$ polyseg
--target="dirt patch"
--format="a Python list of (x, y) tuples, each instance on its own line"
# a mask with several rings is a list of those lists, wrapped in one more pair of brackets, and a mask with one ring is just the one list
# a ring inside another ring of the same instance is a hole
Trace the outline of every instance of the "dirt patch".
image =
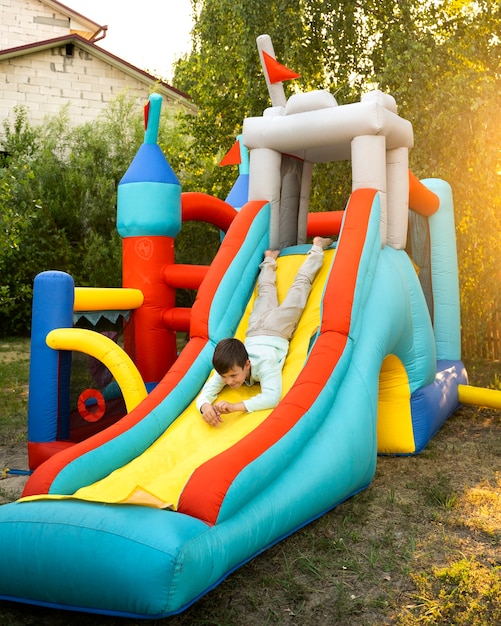
[(4, 446), (0, 445), (0, 505), (19, 498), (29, 477), (29, 476), (8, 472), (7, 470), (28, 471), (28, 464), (26, 443), (13, 446)]

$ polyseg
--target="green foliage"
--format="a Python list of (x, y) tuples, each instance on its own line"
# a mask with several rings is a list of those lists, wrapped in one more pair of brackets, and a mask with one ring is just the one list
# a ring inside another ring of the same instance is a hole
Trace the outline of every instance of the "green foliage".
[(2, 274), (0, 285), (0, 335), (26, 334), (29, 329), (33, 278), (41, 271), (51, 269), (66, 271), (73, 275), (77, 285), (119, 286), (121, 281), (120, 268), (121, 257), (119, 239), (115, 229), (116, 203), (116, 187), (142, 140), (141, 115), (125, 95), (116, 100), (97, 122), (71, 129), (65, 109), (38, 127), (31, 127), (25, 110), (21, 107), (15, 108), (13, 121), (4, 120), (3, 148), (7, 155), (0, 168), (0, 267)]
[(286, 63), (293, 60), (286, 52), (294, 49), (295, 32), (301, 28), (301, 16), (296, 7), (286, 0), (270, 3), (263, 0), (252, 2), (235, 2), (231, 0), (214, 0), (207, 2), (191, 0), (198, 17), (193, 30), (193, 49), (191, 54), (177, 63), (174, 82), (179, 88), (189, 93), (199, 108), (199, 115), (188, 117), (186, 121), (188, 134), (196, 138), (191, 148), (195, 153), (204, 155), (202, 165), (205, 171), (198, 186), (198, 190), (225, 198), (235, 178), (234, 168), (218, 168), (217, 164), (234, 143), (236, 136), (241, 132), (244, 116), (261, 115), (264, 108), (269, 105), (268, 96), (262, 75), (255, 40), (258, 35), (273, 29), (274, 45), (282, 51), (281, 60)]
[[(74, 130), (70, 129), (65, 111), (56, 117), (49, 118), (45, 125), (35, 128), (31, 127), (22, 108), (17, 108), (14, 123), (4, 122), (4, 149), (9, 155), (0, 171), (0, 180), (9, 181), (10, 185), (3, 184), (2, 189), (7, 190), (0, 198), (2, 214), (10, 226), (9, 236), (13, 245), (1, 247), (0, 264), (2, 271), (2, 283), (0, 293), (0, 335), (25, 334), (29, 328), (33, 279), (38, 272), (49, 269), (58, 269), (72, 273), (77, 283), (88, 284), (93, 277), (82, 270), (81, 259), (102, 252), (87, 245), (94, 240), (90, 233), (101, 235), (100, 243), (106, 242), (113, 230), (114, 197), (113, 182), (116, 178), (109, 173), (112, 166), (105, 149), (107, 138), (98, 123), (94, 129), (90, 125)], [(107, 258), (100, 270), (107, 269), (108, 278), (115, 283), (120, 279), (117, 258)]]
[[(44, 270), (57, 269), (70, 273), (78, 286), (115, 287), (121, 286), (121, 240), (115, 228), (117, 187), (143, 140), (144, 132), (142, 112), (126, 92), (115, 99), (96, 121), (71, 128), (65, 108), (56, 116), (48, 117), (40, 127), (31, 127), (25, 108), (15, 108), (13, 121), (4, 120), (3, 149), (7, 155), (0, 164), (0, 269), (2, 273), (0, 284), (0, 336), (26, 334), (29, 329), (31, 314), (32, 285), (35, 275)], [(191, 137), (183, 131), (186, 121), (164, 108), (160, 119), (159, 144), (185, 190), (195, 189), (195, 177), (203, 178), (209, 170), (196, 150), (191, 150)], [(219, 231), (196, 223), (187, 223), (176, 243), (176, 258), (179, 263), (210, 263), (219, 244)], [(194, 293), (184, 292), (179, 295), (180, 305), (191, 306)]]
[(16, 249), (19, 244), (20, 234), (26, 223), (37, 209), (37, 205), (35, 199), (31, 197), (28, 190), (34, 177), (28, 158), (25, 157), (13, 162), (6, 158), (7, 167), (0, 168), (0, 205), (2, 209), (0, 213), (0, 248), (5, 249)]

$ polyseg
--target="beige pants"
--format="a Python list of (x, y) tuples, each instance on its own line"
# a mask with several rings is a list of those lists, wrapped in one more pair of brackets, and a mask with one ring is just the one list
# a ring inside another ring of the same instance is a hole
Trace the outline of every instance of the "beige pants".
[(255, 301), (253, 309), (250, 315), (246, 336), (267, 335), (279, 336), (289, 340), (296, 328), (307, 301), (315, 277), (323, 262), (323, 249), (318, 246), (312, 246), (298, 272), (283, 302), (279, 305), (278, 301), (276, 283), (276, 274), (277, 262), (271, 257), (266, 257), (260, 265), (260, 273), (258, 279), (258, 295)]

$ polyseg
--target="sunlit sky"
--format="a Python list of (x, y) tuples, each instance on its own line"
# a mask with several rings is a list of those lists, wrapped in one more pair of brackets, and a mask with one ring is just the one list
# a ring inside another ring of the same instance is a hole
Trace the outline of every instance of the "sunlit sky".
[(190, 0), (60, 0), (67, 6), (102, 26), (108, 25), (107, 37), (96, 44), (130, 63), (157, 76), (170, 80), (172, 76), (172, 66), (178, 57), (190, 49), (190, 33), (192, 26)]

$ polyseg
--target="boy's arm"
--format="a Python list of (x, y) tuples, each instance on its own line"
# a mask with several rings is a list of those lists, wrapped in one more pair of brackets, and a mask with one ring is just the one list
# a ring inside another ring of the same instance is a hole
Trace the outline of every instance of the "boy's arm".
[(225, 385), (222, 379), (217, 372), (215, 372), (204, 385), (200, 394), (196, 400), (196, 405), (204, 420), (208, 425), (215, 426), (222, 422), (220, 415), (221, 412), (217, 406), (212, 404), (217, 397), (218, 394)]
[(216, 402), (215, 407), (222, 413), (228, 413), (240, 411), (247, 412), (269, 409), (276, 407), (280, 400), (282, 389), (282, 369), (269, 368), (262, 373), (260, 380), (261, 392), (252, 398), (236, 403), (230, 403), (226, 401)]
[(204, 385), (199, 395), (196, 400), (197, 409), (201, 412), (202, 406), (206, 403), (212, 404), (221, 390), (222, 390), (225, 385), (220, 375), (216, 372), (214, 372)]

